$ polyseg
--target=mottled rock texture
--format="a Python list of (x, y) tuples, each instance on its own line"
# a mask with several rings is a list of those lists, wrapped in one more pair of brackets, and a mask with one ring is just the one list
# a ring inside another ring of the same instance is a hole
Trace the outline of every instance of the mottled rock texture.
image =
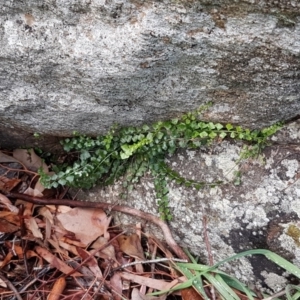
[[(225, 182), (215, 188), (205, 188), (199, 191), (181, 186), (171, 182), (169, 186), (170, 190), (169, 197), (173, 220), (170, 224), (178, 242), (200, 257), (201, 261), (208, 263), (208, 253), (204, 237), (204, 230), (203, 219), (207, 218), (207, 229), (213, 256), (215, 263), (233, 254), (252, 249), (269, 249), (282, 256), (300, 267), (300, 120), (286, 126), (272, 138), (273, 144), (265, 148), (260, 159), (251, 159), (237, 163), (242, 149), (242, 144), (232, 141), (227, 141), (194, 151), (182, 151), (167, 159), (170, 166), (186, 178), (200, 181), (213, 182), (219, 180)], [(283, 276), (283, 270), (261, 256), (253, 256), (226, 265), (225, 269), (242, 281), (254, 284), (259, 288), (264, 287), (270, 292), (277, 292), (284, 288), (286, 282), (292, 282), (288, 275)], [(125, 203), (129, 206), (158, 215), (158, 208), (152, 177), (146, 175), (134, 191), (130, 193)], [(98, 187), (79, 197), (90, 200), (117, 203), (125, 202), (118, 195), (123, 182), (118, 182), (112, 187), (103, 190)], [(114, 220), (118, 223), (133, 225), (140, 221), (120, 213)], [(148, 233), (158, 236), (159, 230), (144, 223), (145, 229)], [(237, 178), (235, 171), (240, 171), (241, 178)]]
[(0, 6), (0, 124), (8, 128), (61, 136), (71, 135), (74, 130), (84, 133), (96, 135), (105, 131), (114, 123), (125, 125), (139, 124), (173, 116), (181, 112), (191, 110), (208, 101), (213, 101), (215, 105), (205, 114), (207, 119), (235, 123), (252, 127), (262, 127), (278, 121), (294, 117), (300, 110), (299, 92), (300, 88), (300, 1), (240, 0), (189, 1), (93, 0), (26, 0), (8, 0)]

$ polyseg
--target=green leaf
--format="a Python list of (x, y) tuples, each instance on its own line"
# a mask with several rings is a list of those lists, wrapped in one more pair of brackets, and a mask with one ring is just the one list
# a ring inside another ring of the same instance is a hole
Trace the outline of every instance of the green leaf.
[(233, 129), (233, 128), (232, 124), (228, 123), (227, 125), (226, 123), (226, 129), (229, 130)]
[(227, 136), (227, 133), (226, 132), (222, 132), (218, 135), (223, 139)]
[(69, 181), (67, 182), (72, 183), (74, 180), (74, 175), (70, 175), (66, 177), (66, 181)]
[(215, 126), (217, 130), (221, 130), (224, 126), (222, 124), (218, 123), (216, 124), (215, 125)]
[(84, 150), (83, 150), (80, 155), (80, 159), (83, 160), (85, 160), (91, 157), (90, 153), (88, 151)]
[(62, 178), (58, 180), (58, 184), (62, 185), (63, 187), (66, 183), (66, 180), (63, 178)]
[(212, 130), (216, 129), (215, 128), (215, 124), (211, 122), (208, 123), (208, 128)]
[(201, 131), (203, 132), (200, 132), (199, 136), (202, 138), (209, 136), (207, 135), (209, 134), (205, 131)]
[(209, 135), (210, 138), (212, 139), (216, 137), (217, 136), (217, 132), (216, 134), (213, 130)]
[(208, 273), (204, 273), (203, 276), (207, 278), (207, 279), (218, 291), (226, 300), (240, 300), (239, 296), (227, 285), (221, 277), (217, 274), (214, 276)]

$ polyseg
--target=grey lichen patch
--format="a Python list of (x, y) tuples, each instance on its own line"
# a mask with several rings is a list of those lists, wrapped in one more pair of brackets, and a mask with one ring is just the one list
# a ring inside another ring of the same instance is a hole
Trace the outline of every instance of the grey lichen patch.
[(265, 279), (265, 284), (267, 284), (272, 291), (270, 292), (278, 292), (284, 289), (287, 283), (287, 279), (284, 277), (271, 272), (269, 273), (265, 271), (261, 272), (261, 274)]

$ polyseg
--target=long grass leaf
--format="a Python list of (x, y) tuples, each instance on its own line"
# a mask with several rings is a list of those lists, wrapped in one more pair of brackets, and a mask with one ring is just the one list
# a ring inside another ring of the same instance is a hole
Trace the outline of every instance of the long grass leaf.
[(195, 271), (193, 273), (187, 268), (180, 266), (176, 265), (177, 269), (188, 279), (192, 279), (192, 285), (196, 290), (205, 300), (209, 300), (209, 299), (206, 294), (202, 283), (202, 279), (200, 275), (199, 276), (199, 272)]
[(220, 275), (227, 284), (233, 288), (242, 292), (245, 293), (250, 300), (254, 300), (253, 296), (255, 296), (257, 295), (248, 288), (241, 282), (235, 278), (230, 276), (225, 273), (219, 273)]
[(266, 255), (266, 257), (271, 260), (278, 265), (294, 275), (299, 278), (300, 278), (300, 269), (296, 266), (280, 256), (270, 251)]
[[(288, 300), (295, 300), (299, 299), (300, 295), (300, 286), (292, 285), (293, 284), (288, 284), (285, 288), (286, 296)], [(293, 291), (293, 293), (296, 289), (296, 292), (293, 296), (291, 292)]]
[[(220, 280), (220, 278), (217, 278), (210, 274), (207, 273), (203, 275), (218, 291), (222, 297), (223, 296), (225, 300), (240, 300), (238, 296), (234, 293), (232, 289), (229, 288), (223, 280)], [(231, 290), (232, 292), (229, 291)]]

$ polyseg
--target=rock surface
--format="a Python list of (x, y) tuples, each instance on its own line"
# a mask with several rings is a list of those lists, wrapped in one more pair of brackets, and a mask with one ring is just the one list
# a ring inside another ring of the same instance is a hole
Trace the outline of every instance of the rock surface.
[[(51, 136), (70, 136), (74, 130), (93, 135), (105, 132), (116, 122), (122, 125), (134, 125), (170, 117), (198, 107), (209, 100), (215, 104), (204, 114), (206, 119), (225, 123), (229, 122), (248, 127), (263, 127), (277, 121), (291, 119), (300, 114), (300, 63), (300, 6), (299, 1), (243, 0), (161, 1), (123, 0), (47, 0), (5, 1), (0, 8), (0, 104), (1, 146), (33, 145), (37, 142), (31, 134), (37, 132)], [(203, 237), (203, 217), (207, 216), (210, 241), (215, 262), (234, 253), (253, 248), (268, 248), (284, 256), (300, 266), (299, 238), (297, 228), (300, 216), (299, 145), (300, 122), (298, 121), (289, 125), (277, 135), (277, 143), (266, 149), (264, 161), (246, 161), (239, 166), (242, 174), (240, 185), (233, 185), (232, 180), (239, 184), (240, 178), (235, 178), (236, 163), (242, 144), (227, 142), (215, 144), (213, 148), (181, 152), (167, 161), (184, 176), (207, 181), (222, 180), (229, 182), (212, 189), (205, 189), (198, 192), (170, 183), (170, 204), (174, 218), (171, 226), (178, 241), (206, 261), (207, 253)], [(287, 280), (274, 266), (253, 256), (225, 267), (238, 278), (277, 291)], [(157, 207), (151, 178), (145, 178), (128, 199), (127, 204), (148, 212), (157, 213)], [(122, 201), (117, 197), (120, 187), (117, 182), (110, 190), (94, 190), (85, 195), (91, 200)], [(120, 223), (132, 223), (132, 219), (120, 214)], [(55, 137), (51, 142), (57, 144)]]
[(93, 135), (103, 133), (116, 122), (122, 125), (152, 122), (158, 119), (169, 118), (181, 112), (191, 110), (208, 101), (216, 103), (206, 115), (206, 119), (235, 123), (251, 127), (262, 127), (278, 121), (293, 118), (300, 110), (299, 90), (300, 22), (300, 5), (298, 1), (245, 1), (214, 0), (196, 1), (88, 0), (65, 1), (16, 0), (5, 2), (0, 8), (0, 60), (0, 124), (9, 128), (20, 128), (30, 133), (36, 132), (59, 136), (71, 135), (74, 130)]
[[(170, 166), (186, 178), (202, 181), (211, 182), (222, 179), (225, 183), (213, 188), (208, 188), (198, 191), (192, 188), (187, 188), (171, 183), (169, 196), (173, 219), (170, 225), (178, 242), (196, 255), (199, 255), (202, 261), (208, 263), (208, 256), (203, 233), (203, 221), (206, 215), (208, 220), (207, 227), (214, 261), (217, 262), (233, 254), (252, 249), (269, 249), (282, 256), (300, 267), (300, 200), (300, 120), (288, 125), (272, 138), (273, 144), (265, 149), (262, 157), (245, 161), (237, 165), (242, 146), (238, 143), (225, 141), (212, 147), (195, 151), (181, 151), (173, 157), (167, 159)], [(270, 292), (276, 292), (283, 288), (288, 279), (281, 276), (283, 271), (261, 256), (254, 256), (247, 259), (243, 259), (227, 265), (225, 269), (244, 282), (255, 284), (258, 288), (265, 287)], [(125, 203), (140, 210), (157, 214), (158, 209), (155, 196), (153, 182), (151, 177), (145, 177), (133, 192), (129, 194), (128, 198)], [(105, 190), (97, 188), (80, 196), (95, 201), (101, 201), (117, 203), (124, 202), (118, 196), (122, 183), (120, 182)], [(122, 224), (134, 224), (139, 221), (120, 213), (116, 219)], [(144, 223), (147, 231), (157, 236), (160, 231)], [(242, 173), (240, 178), (235, 176), (237, 169)]]

